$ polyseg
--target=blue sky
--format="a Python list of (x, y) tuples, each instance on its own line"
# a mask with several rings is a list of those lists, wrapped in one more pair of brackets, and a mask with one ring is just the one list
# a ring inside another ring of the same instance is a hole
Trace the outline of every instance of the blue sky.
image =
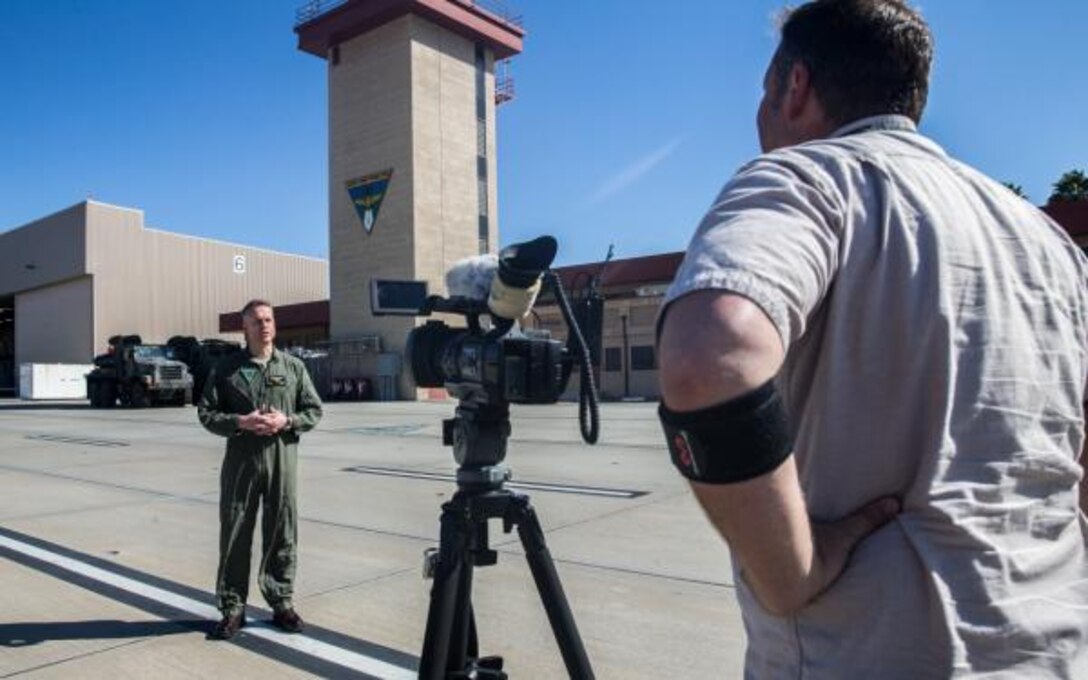
[[(88, 198), (142, 209), (150, 227), (319, 257), (328, 255), (325, 62), (297, 50), (292, 27), (299, 0), (48, 0), (4, 0), (0, 39), (0, 231), (16, 227)], [(765, 65), (777, 42), (771, 19), (782, 2), (761, 0), (596, 0), (590, 1), (522, 0), (507, 3), (522, 15), (528, 32), (524, 53), (512, 62), (518, 98), (498, 110), (500, 234), (503, 245), (550, 232), (560, 240), (559, 265), (600, 260), (612, 243), (618, 258), (681, 250), (718, 189), (739, 165), (758, 152), (754, 121)], [(1045, 202), (1053, 182), (1067, 169), (1088, 169), (1088, 80), (1083, 67), (1084, 26), (1088, 25), (1088, 1), (931, 0), (919, 3), (936, 36), (937, 52), (929, 105), (922, 129), (962, 159), (1000, 180), (1018, 182), (1036, 204)]]

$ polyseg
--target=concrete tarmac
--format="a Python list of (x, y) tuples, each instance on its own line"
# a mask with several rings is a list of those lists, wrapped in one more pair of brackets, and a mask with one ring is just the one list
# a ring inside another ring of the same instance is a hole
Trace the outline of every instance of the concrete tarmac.
[[(437, 545), (439, 508), (455, 491), (453, 450), (441, 445), (441, 420), (452, 416), (455, 403), (331, 403), (319, 428), (301, 439), (299, 466), (300, 557), (295, 602), (308, 627), (302, 635), (286, 635), (268, 625), (269, 613), (256, 585), (259, 537), (256, 543), (247, 628), (231, 643), (205, 639), (218, 616), (213, 606), (218, 534), (218, 474), (225, 441), (201, 429), (193, 407), (95, 410), (83, 402), (25, 402), (0, 399), (0, 678), (183, 678), (416, 677), (432, 584), (421, 577), (423, 550)], [(602, 404), (600, 444), (588, 447), (579, 438), (576, 405), (512, 406), (508, 464), (517, 483), (548, 485), (516, 490), (530, 495), (597, 678), (739, 678), (745, 641), (727, 552), (666, 457), (653, 403)], [(490, 544), (498, 553), (497, 565), (475, 568), (472, 595), (482, 655), (501, 655), (511, 678), (560, 678), (568, 676), (517, 537), (490, 525)]]

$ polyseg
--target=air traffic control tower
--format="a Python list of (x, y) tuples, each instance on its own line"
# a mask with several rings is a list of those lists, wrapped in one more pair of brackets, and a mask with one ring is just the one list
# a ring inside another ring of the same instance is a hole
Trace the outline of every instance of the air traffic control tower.
[[(495, 106), (513, 97), (512, 83), (496, 75), (496, 64), (521, 52), (524, 33), (519, 21), (494, 2), (463, 0), (315, 0), (299, 8), (295, 28), (301, 50), (328, 61), (330, 330), (334, 373), (374, 376), (389, 369), (391, 354), (403, 352), (406, 335), (417, 322), (411, 317), (371, 317), (368, 286), (371, 279), (427, 280), (430, 292), (444, 294), (444, 273), (459, 259), (497, 249)], [(395, 381), (400, 397), (416, 396), (407, 370)], [(375, 337), (380, 338), (381, 358), (374, 351)]]

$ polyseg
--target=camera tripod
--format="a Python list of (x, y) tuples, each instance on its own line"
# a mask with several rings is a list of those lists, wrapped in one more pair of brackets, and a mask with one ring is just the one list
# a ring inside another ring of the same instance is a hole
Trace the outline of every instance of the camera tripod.
[(420, 680), (468, 679), (472, 678), (506, 680), (500, 656), (480, 657), (471, 594), (474, 567), (496, 564), (499, 553), (488, 546), (488, 520), (501, 518), (506, 534), (515, 527), (569, 676), (581, 680), (591, 680), (594, 675), (537, 518), (527, 495), (512, 492), (503, 487), (511, 472), (501, 463), (509, 434), (508, 405), (479, 404), (468, 398), (462, 398), (454, 419), (443, 421), (444, 443), (453, 446), (459, 468), (457, 474), (458, 492), (442, 507), (439, 550), (429, 552), (424, 567), (434, 578), (419, 671)]

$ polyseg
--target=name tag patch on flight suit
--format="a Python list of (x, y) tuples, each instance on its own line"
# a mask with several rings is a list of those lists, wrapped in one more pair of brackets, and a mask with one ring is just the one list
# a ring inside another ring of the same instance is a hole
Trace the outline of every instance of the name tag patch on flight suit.
[(286, 376), (282, 375), (267, 375), (266, 378), (266, 386), (273, 387), (281, 387), (286, 386), (287, 381)]

